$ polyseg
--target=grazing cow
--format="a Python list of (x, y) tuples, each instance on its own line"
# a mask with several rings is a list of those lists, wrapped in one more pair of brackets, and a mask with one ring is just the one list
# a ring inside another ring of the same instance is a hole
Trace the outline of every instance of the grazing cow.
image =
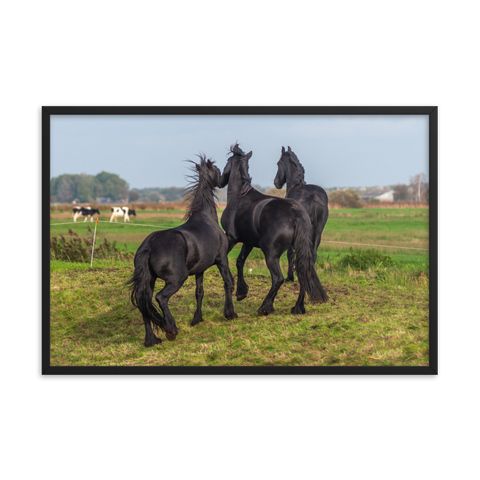
[(124, 218), (124, 222), (130, 221), (130, 216), (136, 216), (136, 213), (134, 209), (130, 209), (129, 207), (112, 207), (111, 210), (112, 213), (110, 221), (111, 223), (114, 219), (116, 223), (117, 221), (117, 217), (122, 217)]
[(80, 215), (84, 217), (84, 223), (89, 217), (92, 223), (93, 221), (93, 215), (95, 214), (100, 215), (100, 214), (99, 210), (93, 209), (90, 207), (73, 207), (74, 218), (73, 216), (74, 222), (75, 222)]
[[(74, 206), (73, 209), (73, 219), (75, 223), (78, 217), (81, 213), (81, 211), (82, 207), (78, 206)], [(88, 206), (87, 208), (89, 208)]]

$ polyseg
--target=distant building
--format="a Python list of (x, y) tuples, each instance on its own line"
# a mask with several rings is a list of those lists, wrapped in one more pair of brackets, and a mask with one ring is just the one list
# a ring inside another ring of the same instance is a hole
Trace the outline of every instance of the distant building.
[(363, 194), (359, 196), (362, 200), (367, 201), (373, 200), (377, 198), (377, 195), (373, 194)]
[(394, 200), (394, 193), (393, 189), (375, 197), (375, 200), (379, 200), (381, 202), (393, 202)]

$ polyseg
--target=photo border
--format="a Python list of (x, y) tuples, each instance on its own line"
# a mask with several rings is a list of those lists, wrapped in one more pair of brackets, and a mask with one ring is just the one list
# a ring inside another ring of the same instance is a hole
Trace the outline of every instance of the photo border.
[[(438, 375), (438, 107), (386, 107), (300, 107), (296, 106), (282, 107), (251, 107), (243, 106), (221, 107), (207, 107), (203, 106), (191, 107), (88, 107), (48, 106), (42, 108), (42, 368), (42, 375), (216, 375)], [(429, 123), (429, 286), (429, 366), (148, 366), (50, 366), (50, 164), (50, 115), (429, 115)]]

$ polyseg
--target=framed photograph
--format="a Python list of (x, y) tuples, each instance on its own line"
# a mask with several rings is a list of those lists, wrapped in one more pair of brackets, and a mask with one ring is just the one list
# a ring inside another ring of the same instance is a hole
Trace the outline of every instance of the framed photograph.
[(42, 373), (48, 375), (71, 374), (220, 374), (265, 375), (438, 374), (437, 268), (438, 158), (437, 107), (43, 107), (42, 112), (42, 323)]

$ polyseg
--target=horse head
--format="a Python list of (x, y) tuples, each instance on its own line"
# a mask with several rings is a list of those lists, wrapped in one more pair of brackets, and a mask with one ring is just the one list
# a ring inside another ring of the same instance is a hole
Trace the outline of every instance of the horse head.
[[(222, 188), (230, 183), (232, 185), (241, 187), (241, 195), (246, 194), (251, 188), (251, 178), (248, 172), (248, 162), (252, 155), (252, 150), (247, 155), (239, 146), (237, 142), (236, 144), (230, 147), (230, 153), (232, 154), (228, 160), (221, 177), (220, 188)], [(229, 180), (232, 175), (232, 181)]]
[(291, 182), (294, 184), (305, 184), (304, 177), (305, 172), (303, 167), (299, 161), (298, 158), (288, 145), (288, 151), (282, 146), (281, 156), (279, 161), (277, 163), (278, 168), (276, 176), (274, 180), (274, 184), (277, 189), (281, 189), (287, 182)]
[(281, 156), (280, 159), (277, 163), (278, 168), (277, 173), (274, 180), (274, 184), (277, 189), (281, 189), (284, 185), (286, 182), (286, 172), (284, 163), (286, 154), (285, 148), (282, 146)]

